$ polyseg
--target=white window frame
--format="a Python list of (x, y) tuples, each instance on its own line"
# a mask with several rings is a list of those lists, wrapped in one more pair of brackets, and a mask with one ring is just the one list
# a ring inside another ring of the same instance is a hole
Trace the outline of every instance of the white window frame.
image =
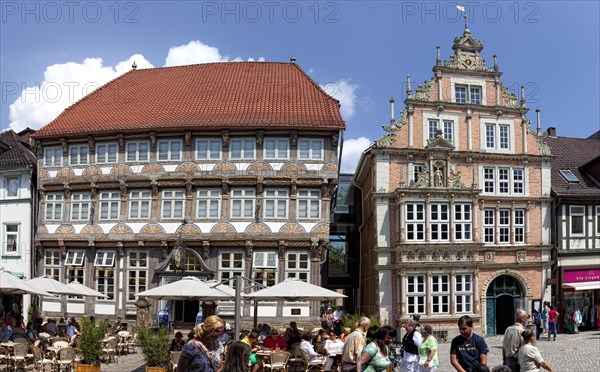
[(486, 117), (488, 118), (482, 117), (480, 120), (480, 144), (482, 151), (498, 153), (514, 153), (515, 149), (515, 126), (514, 122), (508, 120)]
[(445, 119), (442, 122), (443, 127), (442, 128), (443, 138), (447, 141), (451, 143), (455, 142), (454, 141), (454, 121)]
[(472, 231), (473, 211), (472, 204), (464, 203), (458, 203), (454, 205), (454, 241), (472, 241)]
[[(152, 200), (151, 191), (149, 190), (133, 190), (129, 192), (129, 219), (139, 220), (142, 219), (142, 220), (149, 219), (151, 215)], [(144, 207), (146, 207), (145, 214), (144, 211)]]
[(486, 208), (483, 212), (483, 222), (484, 244), (494, 244), (495, 242), (496, 233), (495, 222), (496, 218), (495, 209), (490, 208)]
[[(157, 161), (161, 162), (176, 161), (181, 161), (182, 157), (182, 151), (183, 147), (181, 139), (161, 139), (157, 141), (156, 153)], [(166, 152), (165, 154), (164, 149), (160, 147), (166, 145)], [(173, 148), (177, 146), (177, 149)]]
[(91, 195), (89, 191), (83, 191), (81, 192), (73, 192), (71, 196), (71, 221), (85, 221), (90, 220)]
[[(185, 201), (186, 199), (184, 190), (170, 189), (172, 190), (163, 190), (161, 194), (161, 219), (166, 220), (179, 219), (183, 219), (185, 215)], [(180, 206), (179, 211), (181, 212), (178, 212), (178, 206)]]
[(508, 195), (525, 195), (527, 191), (527, 186), (525, 182), (526, 177), (526, 169), (522, 168), (496, 167), (488, 166), (483, 166), (481, 171), (482, 175), (480, 181), (483, 185), (483, 193), (507, 196)]
[(411, 177), (409, 183), (411, 186), (416, 184), (418, 180), (419, 175), (424, 171), (425, 165), (424, 163), (411, 163), (410, 166)]
[[(459, 136), (458, 123), (460, 119), (457, 114), (449, 113), (440, 113), (432, 111), (425, 111), (423, 114), (422, 122), (423, 133), (422, 137), (423, 141), (423, 146), (425, 147), (431, 139), (435, 138), (436, 130), (439, 129), (442, 131), (442, 137), (448, 142), (454, 145), (456, 150), (459, 150), (460, 143)], [(434, 131), (433, 124), (437, 127)]]
[(50, 276), (52, 278), (60, 282), (62, 278), (61, 275), (61, 263), (62, 259), (61, 255), (60, 250), (56, 249), (45, 249), (43, 261), (44, 261), (44, 275)]
[(65, 265), (68, 266), (84, 266), (85, 264), (85, 251), (81, 250), (67, 250), (67, 252), (65, 260)]
[(253, 280), (265, 286), (271, 286), (277, 283), (278, 259), (278, 252), (275, 250), (260, 249), (253, 252), (253, 259), (252, 276)]
[(306, 282), (309, 282), (310, 278), (310, 252), (307, 250), (286, 250), (285, 271), (285, 278), (297, 278)]
[(132, 249), (127, 252), (127, 267), (126, 302), (131, 303), (137, 300), (136, 294), (145, 290), (148, 289), (148, 267), (149, 256), (147, 250)]
[(432, 314), (450, 314), (450, 276), (447, 274), (431, 274), (431, 292)]
[(63, 150), (61, 146), (50, 146), (44, 148), (44, 167), (61, 167), (63, 162)]
[[(586, 232), (586, 206), (572, 205), (569, 208), (569, 230), (571, 236), (585, 236)], [(581, 232), (573, 230), (574, 222), (574, 218), (581, 219)]]
[(73, 144), (69, 146), (69, 165), (73, 166), (78, 165), (85, 165), (89, 163), (89, 148), (87, 144)]
[[(196, 215), (197, 219), (219, 219), (221, 215), (221, 208), (222, 190), (213, 188), (202, 188), (197, 190)], [(202, 208), (202, 204), (206, 205)], [(204, 213), (200, 212), (204, 211)], [(212, 212), (216, 211), (216, 213)]]
[(119, 191), (114, 191), (106, 190), (98, 193), (99, 204), (98, 219), (99, 221), (114, 220), (118, 220), (120, 216), (120, 195)]
[(514, 240), (515, 244), (525, 244), (525, 220), (526, 216), (525, 209), (515, 209), (513, 212), (513, 222)]
[(487, 193), (495, 193), (495, 187), (496, 179), (495, 175), (496, 171), (496, 168), (490, 167), (484, 167), (483, 169), (484, 181), (484, 192)]
[[(290, 139), (282, 137), (271, 137), (264, 139), (263, 155), (264, 159), (289, 159), (290, 147)], [(283, 148), (279, 147), (284, 144)], [(272, 151), (272, 154), (269, 153)]]
[(115, 164), (118, 162), (119, 152), (119, 148), (117, 142), (103, 142), (101, 143), (97, 143), (95, 148), (96, 156), (96, 164)]
[(324, 140), (321, 138), (299, 138), (298, 143), (297, 156), (299, 160), (307, 160), (320, 161), (324, 160)]
[(265, 188), (263, 194), (263, 215), (265, 219), (286, 219), (288, 215), (288, 210), (289, 190), (285, 189)]
[(449, 204), (445, 203), (431, 203), (429, 207), (429, 218), (430, 236), (430, 240), (435, 242), (440, 241), (449, 241), (450, 237), (450, 209)]
[(426, 212), (424, 203), (407, 203), (405, 211), (406, 233), (406, 241), (425, 241), (425, 214)]
[[(222, 140), (219, 138), (196, 138), (196, 160), (220, 160), (222, 157)], [(203, 153), (201, 155), (201, 144), (205, 146)]]
[(439, 128), (439, 120), (435, 119), (428, 119), (428, 139), (433, 139), (436, 137), (437, 131)]
[[(455, 103), (463, 104), (486, 105), (486, 81), (481, 79), (477, 79), (461, 77), (451, 77), (451, 101)], [(457, 99), (457, 87), (464, 88), (465, 92), (465, 101)], [(479, 103), (474, 101), (472, 88), (479, 89)]]
[(21, 177), (18, 175), (9, 175), (4, 178), (5, 199), (15, 199), (19, 198), (20, 192), (20, 186)]
[(497, 169), (498, 191), (499, 194), (509, 194), (511, 189), (510, 186), (510, 173), (511, 173), (509, 168), (507, 168), (501, 167)]
[[(229, 148), (229, 156), (231, 160), (250, 160), (256, 158), (256, 138), (252, 137), (238, 137), (230, 139)], [(239, 147), (239, 154), (237, 153)]]
[[(220, 252), (219, 257), (219, 280), (222, 282), (230, 279), (237, 275), (243, 275), (245, 272), (245, 254), (243, 250), (240, 249), (236, 250), (225, 250)], [(233, 281), (229, 281), (228, 285), (235, 289), (236, 281), (232, 280)], [(236, 264), (239, 264), (240, 266), (236, 268)]]
[(503, 208), (498, 210), (497, 221), (498, 219), (498, 244), (510, 244), (511, 219), (511, 210), (509, 209)]
[[(454, 87), (454, 102), (464, 104), (468, 102), (468, 92), (469, 90), (468, 85), (456, 84)], [(458, 95), (459, 91), (460, 89), (460, 95), (459, 93)]]
[[(149, 161), (150, 145), (149, 141), (145, 140), (131, 140), (126, 142), (126, 162), (145, 162)], [(145, 147), (145, 151), (141, 149), (142, 145)]]
[(319, 189), (314, 189), (305, 188), (297, 190), (297, 218), (304, 220), (316, 220), (321, 218), (321, 193)]
[(513, 181), (512, 192), (514, 194), (521, 195), (525, 193), (525, 182), (524, 184), (525, 176), (525, 170), (521, 168), (513, 168), (512, 171), (512, 183)]
[(98, 250), (96, 253), (94, 261), (94, 266), (99, 267), (113, 267), (115, 266), (115, 262), (116, 252), (113, 250)]
[(417, 313), (421, 314), (425, 314), (425, 309), (427, 284), (427, 280), (425, 274), (412, 274), (406, 276), (406, 294), (407, 310), (409, 314)]
[(596, 234), (600, 236), (600, 206), (596, 206)]
[[(481, 105), (482, 103), (482, 92), (483, 90), (481, 85), (474, 85), (474, 84), (468, 86), (468, 102), (471, 104)], [(475, 89), (478, 90), (477, 94), (473, 94)], [(477, 96), (476, 100), (472, 97)]]
[(115, 300), (116, 286), (116, 274), (114, 269), (115, 263), (115, 256), (116, 252), (111, 250), (97, 250), (94, 265), (96, 273), (96, 290), (107, 297), (102, 300), (111, 301)]
[[(64, 193), (49, 193), (46, 195), (45, 210), (45, 221), (61, 221), (64, 207)], [(49, 219), (49, 212), (51, 216)]]
[[(3, 236), (2, 251), (3, 255), (12, 256), (16, 256), (20, 255), (20, 247), (21, 241), (20, 237), (21, 225), (20, 223), (10, 223), (6, 222), (8, 223), (3, 223), (2, 230)], [(14, 244), (14, 250), (9, 250), (9, 240), (13, 240)], [(9, 231), (9, 227), (16, 227), (16, 231)]]
[(231, 199), (230, 204), (230, 214), (232, 219), (244, 219), (255, 218), (256, 214), (255, 208), (256, 202), (256, 190), (253, 188), (235, 188), (230, 190), (230, 196)]
[(455, 274), (455, 293), (455, 313), (473, 313), (473, 283), (472, 274), (464, 273)]

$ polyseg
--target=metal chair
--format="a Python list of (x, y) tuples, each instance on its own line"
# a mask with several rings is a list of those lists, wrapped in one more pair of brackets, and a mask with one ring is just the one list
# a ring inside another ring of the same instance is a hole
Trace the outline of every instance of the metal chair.
[(56, 361), (56, 366), (58, 367), (58, 371), (63, 371), (63, 367), (65, 371), (70, 371), (74, 370), (74, 360), (76, 352), (76, 348), (66, 347), (60, 349), (58, 353), (58, 357)]
[(45, 372), (46, 365), (50, 367), (50, 371), (53, 371), (54, 367), (54, 360), (48, 358), (47, 359), (42, 350), (32, 345), (31, 349), (34, 357), (34, 364), (36, 369), (39, 369), (38, 368), (43, 372)]
[(288, 362), (288, 366), (299, 366), (303, 371), (305, 367), (305, 361), (303, 356), (300, 350), (300, 343), (296, 343), (292, 345), (291, 350), (292, 355), (289, 359)]
[(181, 351), (171, 351), (170, 354), (170, 361), (173, 372), (177, 370), (177, 366), (178, 360), (179, 360), (181, 355)]
[(304, 350), (300, 348), (299, 347), (300, 352), (301, 352), (305, 362), (306, 363), (306, 367), (305, 372), (312, 371), (319, 371), (324, 372), (325, 358), (314, 358), (309, 353)]
[(112, 338), (107, 341), (105, 345), (102, 349), (103, 354), (102, 358), (104, 359), (107, 364), (112, 360), (116, 363), (118, 363), (117, 355), (118, 345), (119, 340), (116, 338)]
[(10, 361), (11, 363), (10, 357), (10, 353), (9, 349), (4, 347), (0, 346), (0, 364), (3, 364), (6, 371), (10, 370)]
[(20, 368), (25, 369), (27, 362), (27, 353), (29, 349), (29, 343), (18, 343), (13, 346), (13, 355), (10, 356), (10, 361), (13, 366), (15, 371)]
[(285, 351), (281, 351), (279, 352), (275, 352), (270, 355), (270, 361), (264, 364), (262, 368), (268, 369), (271, 371), (281, 371), (288, 372), (287, 364), (290, 357), (292, 353)]

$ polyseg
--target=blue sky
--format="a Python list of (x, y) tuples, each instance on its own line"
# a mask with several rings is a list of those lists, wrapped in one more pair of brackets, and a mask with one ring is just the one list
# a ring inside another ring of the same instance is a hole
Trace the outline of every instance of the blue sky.
[[(361, 151), (383, 134), (381, 125), (389, 122), (389, 98), (394, 96), (398, 111), (405, 96), (406, 75), (410, 73), (413, 86), (430, 78), (436, 55), (436, 44), (441, 46), (442, 59), (449, 59), (453, 38), (462, 34), (464, 22), (456, 7), (457, 2), (445, 1), (109, 1), (68, 2), (2, 1), (0, 11), (0, 79), (2, 86), (2, 100), (0, 108), (0, 128), (20, 130), (28, 126), (38, 129), (87, 92), (128, 70), (135, 59), (139, 68), (218, 61), (247, 60), (286, 61), (294, 54), (298, 64), (342, 104), (342, 113), (346, 123), (343, 171), (351, 171)], [(497, 53), (503, 83), (513, 91), (525, 84), (530, 119), (535, 122), (535, 107), (540, 106), (543, 130), (554, 125), (560, 136), (586, 137), (600, 129), (600, 24), (599, 1), (469, 1), (457, 3), (466, 6), (469, 30), (484, 44), (483, 54), (488, 65), (492, 65), (492, 55)]]

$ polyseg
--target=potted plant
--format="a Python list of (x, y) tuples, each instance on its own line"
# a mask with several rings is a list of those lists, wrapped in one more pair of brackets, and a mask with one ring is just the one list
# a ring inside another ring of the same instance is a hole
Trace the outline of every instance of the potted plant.
[(166, 371), (170, 360), (170, 344), (169, 329), (165, 327), (150, 329), (140, 326), (137, 331), (138, 339), (147, 363), (146, 370), (148, 372)]
[(105, 321), (97, 324), (88, 317), (84, 315), (81, 325), (81, 337), (78, 347), (80, 350), (83, 358), (81, 362), (77, 364), (76, 372), (100, 372), (100, 359), (102, 355), (102, 341), (106, 334), (108, 327), (108, 323)]

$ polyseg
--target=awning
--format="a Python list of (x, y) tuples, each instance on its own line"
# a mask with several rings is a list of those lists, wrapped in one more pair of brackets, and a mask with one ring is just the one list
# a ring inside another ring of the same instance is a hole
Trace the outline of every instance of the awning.
[(585, 290), (600, 289), (600, 281), (592, 281), (590, 282), (585, 282), (567, 283), (563, 284), (563, 289), (572, 290)]

